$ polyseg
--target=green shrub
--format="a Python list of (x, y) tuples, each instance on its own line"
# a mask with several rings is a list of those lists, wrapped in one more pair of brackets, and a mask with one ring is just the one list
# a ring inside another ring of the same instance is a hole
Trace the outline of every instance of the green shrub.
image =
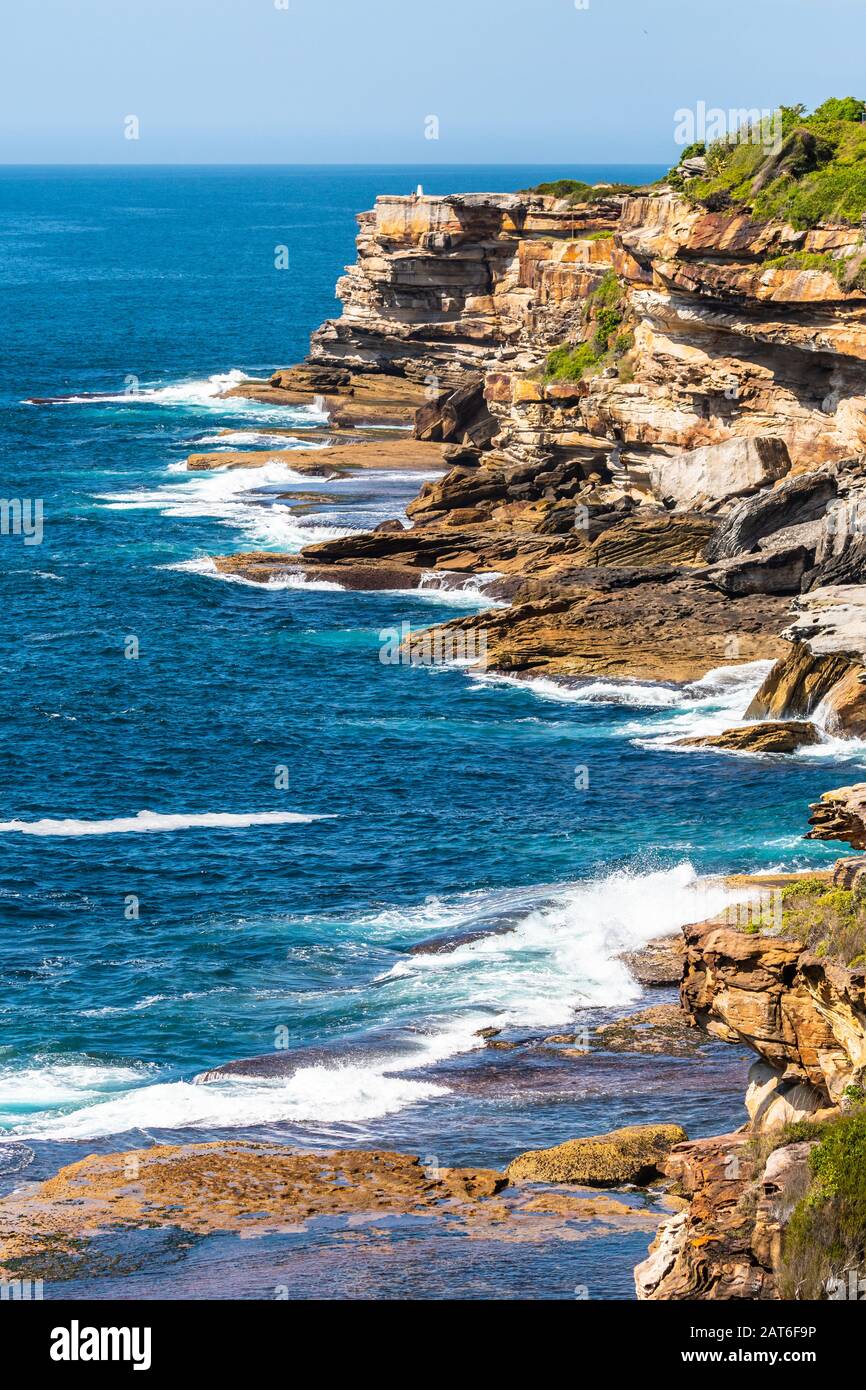
[(588, 299), (588, 306), (590, 310), (616, 306), (621, 303), (623, 295), (622, 287), (614, 271), (608, 270)]
[(576, 205), (601, 201), (611, 196), (622, 195), (633, 192), (636, 186), (624, 183), (615, 183), (599, 187), (578, 180), (568, 179), (562, 179), (539, 184), (525, 191), (559, 199), (568, 199), (570, 203)]
[(583, 342), (573, 347), (565, 344), (553, 349), (547, 356), (544, 372), (544, 379), (550, 381), (580, 380), (587, 369), (597, 364), (601, 356), (590, 343)]
[(813, 1182), (796, 1205), (785, 1230), (779, 1281), (782, 1298), (818, 1299), (827, 1297), (827, 1284), (832, 1279), (843, 1279), (850, 1268), (862, 1268), (866, 1252), (866, 1110), (859, 1110), (825, 1127), (808, 1160)]
[(866, 956), (866, 898), (862, 893), (830, 886), (819, 878), (803, 878), (788, 883), (781, 891), (781, 918), (776, 900), (765, 903), (761, 901), (757, 911), (750, 912), (739, 928), (747, 934), (776, 934), (796, 941), (811, 952), (849, 967), (860, 965)]
[(783, 220), (800, 229), (826, 222), (857, 225), (866, 212), (866, 103), (857, 98), (829, 98), (809, 116), (802, 105), (781, 108), (782, 148), (773, 150), (749, 139), (716, 141), (706, 152), (706, 176), (678, 185), (686, 198), (712, 209), (731, 207), (750, 211), (757, 218)]
[(811, 119), (815, 123), (825, 120), (832, 122), (843, 121), (860, 122), (866, 114), (866, 102), (852, 97), (844, 98), (830, 98), (816, 108)]
[(840, 282), (845, 269), (845, 261), (828, 253), (816, 253), (796, 252), (772, 258), (764, 262), (764, 268), (773, 268), (824, 271), (832, 275)]
[(548, 354), (543, 373), (544, 380), (579, 380), (591, 369), (615, 361), (629, 351), (634, 344), (630, 332), (618, 333), (623, 324), (623, 288), (613, 270), (608, 270), (587, 299), (584, 310), (585, 332), (588, 339), (576, 345), (562, 344)]

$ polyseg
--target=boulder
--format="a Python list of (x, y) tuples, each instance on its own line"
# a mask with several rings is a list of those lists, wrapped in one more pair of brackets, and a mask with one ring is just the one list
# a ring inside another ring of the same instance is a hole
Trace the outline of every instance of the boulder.
[(756, 753), (791, 753), (804, 746), (817, 745), (821, 740), (821, 735), (815, 725), (809, 722), (787, 721), (756, 723), (726, 730), (722, 734), (697, 737), (681, 740), (682, 746), (698, 746), (723, 750)]
[(481, 375), (472, 375), (457, 388), (440, 392), (420, 406), (416, 412), (414, 428), (415, 437), (421, 440), (485, 447), (497, 431), (497, 425), (487, 407), (484, 397), (484, 380)]
[(682, 976), (684, 953), (684, 944), (680, 934), (674, 936), (654, 938), (643, 947), (623, 953), (620, 957), (638, 981), (646, 987), (664, 987), (677, 984)]
[(746, 711), (746, 718), (809, 716), (821, 704), (823, 723), (828, 730), (841, 736), (863, 737), (866, 732), (866, 586), (822, 586), (794, 600), (795, 620), (782, 635), (792, 643), (788, 653), (771, 670)]
[(646, 1183), (661, 1175), (664, 1162), (672, 1147), (688, 1138), (681, 1127), (673, 1124), (651, 1124), (627, 1127), (589, 1138), (573, 1139), (552, 1148), (529, 1151), (519, 1156), (508, 1166), (507, 1175), (511, 1181), (555, 1183), (578, 1183), (584, 1185), (615, 1186), (627, 1183)]
[(806, 837), (815, 840), (839, 840), (849, 843), (853, 848), (861, 850), (866, 849), (866, 782), (825, 792), (819, 801), (810, 806), (809, 822), (813, 827)]
[(746, 719), (788, 718), (799, 719), (812, 713), (849, 670), (851, 664), (846, 656), (832, 654), (816, 658), (803, 643), (793, 643), (784, 657), (775, 664), (754, 696), (746, 711)]
[(722, 561), (703, 571), (703, 577), (724, 593), (734, 596), (749, 594), (799, 594), (805, 574), (812, 564), (814, 552), (801, 544), (786, 548), (738, 555)]
[(650, 469), (651, 486), (655, 494), (662, 499), (672, 499), (677, 507), (684, 508), (717, 503), (752, 492), (783, 477), (790, 470), (791, 460), (784, 440), (772, 437), (733, 438), (723, 443), (705, 446), (652, 462)]
[(838, 486), (835, 471), (824, 469), (784, 480), (771, 489), (740, 500), (720, 523), (716, 532), (706, 549), (706, 558), (711, 562), (722, 561), (755, 549), (760, 541), (786, 528), (813, 522), (822, 517), (837, 496)]

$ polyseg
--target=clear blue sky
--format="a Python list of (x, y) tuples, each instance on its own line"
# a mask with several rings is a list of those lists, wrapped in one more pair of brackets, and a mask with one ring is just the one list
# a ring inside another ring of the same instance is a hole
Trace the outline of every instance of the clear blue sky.
[[(257, 162), (666, 162), (675, 152), (673, 112), (703, 100), (710, 106), (771, 108), (781, 102), (816, 104), (829, 95), (866, 95), (866, 7), (861, 0), (594, 0), (583, 10), (572, 0), (14, 0), (3, 8), (0, 60), (0, 162), (80, 163)], [(140, 139), (124, 139), (124, 117), (138, 116)], [(439, 119), (439, 140), (424, 139), (425, 117)]]

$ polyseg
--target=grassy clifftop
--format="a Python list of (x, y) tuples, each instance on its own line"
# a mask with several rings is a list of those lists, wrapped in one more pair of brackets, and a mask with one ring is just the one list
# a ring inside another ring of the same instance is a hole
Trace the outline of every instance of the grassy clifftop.
[(763, 143), (718, 141), (705, 150), (702, 146), (692, 146), (687, 154), (706, 154), (706, 176), (685, 181), (676, 169), (666, 181), (681, 189), (686, 198), (715, 210), (741, 206), (760, 218), (779, 218), (798, 228), (808, 228), (822, 222), (858, 224), (866, 212), (866, 102), (851, 98), (830, 98), (809, 115), (801, 105), (781, 108), (781, 145), (769, 151)]

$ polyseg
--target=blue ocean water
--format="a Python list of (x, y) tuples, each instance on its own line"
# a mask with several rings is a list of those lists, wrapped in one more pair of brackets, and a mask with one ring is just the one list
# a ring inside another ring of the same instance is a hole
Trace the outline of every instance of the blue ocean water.
[[(827, 863), (836, 851), (802, 840), (809, 800), (863, 770), (863, 749), (833, 746), (786, 761), (671, 751), (671, 733), (729, 723), (741, 713), (761, 671), (724, 671), (687, 691), (594, 684), (577, 698), (552, 689), (380, 662), (381, 631), (408, 621), (416, 629), (473, 607), (473, 595), (370, 593), (232, 583), (210, 573), (207, 556), (254, 548), (297, 549), (308, 540), (396, 516), (418, 489), (418, 476), (371, 475), (324, 485), (267, 462), (268, 429), (315, 424), (311, 414), (217, 396), (238, 374), (265, 375), (304, 356), (311, 329), (335, 311), (334, 282), (353, 257), (354, 216), (382, 192), (414, 190), (416, 173), (393, 167), (304, 169), (0, 169), (0, 437), (3, 498), (43, 499), (43, 543), (0, 536), (0, 708), (0, 1130), (32, 1148), (36, 1175), (95, 1148), (133, 1146), (155, 1136), (265, 1135), (305, 1144), (388, 1142), (456, 1162), (502, 1163), (523, 1148), (640, 1119), (688, 1118), (696, 1132), (738, 1122), (744, 1059), (722, 1047), (704, 1075), (683, 1060), (617, 1059), (576, 1072), (540, 1052), (532, 1063), (479, 1049), (475, 1031), (486, 1024), (539, 1035), (640, 999), (615, 950), (696, 917), (721, 900), (695, 883), (698, 874)], [(659, 171), (465, 167), (423, 171), (426, 192), (517, 188), (560, 174), (633, 180)], [(186, 475), (187, 453), (219, 446), (219, 431), (258, 431), (263, 468), (224, 475)], [(286, 1059), (283, 1076), (192, 1085), (195, 1074), (228, 1061), (278, 1052)], [(408, 948), (430, 937), (476, 931), (486, 934), (452, 952), (416, 955)], [(296, 814), (301, 820), (181, 828), (190, 817)], [(178, 818), (172, 830), (122, 834), (115, 823), (146, 812)], [(293, 489), (329, 493), (316, 510), (297, 514), (286, 502)], [(278, 245), (289, 248), (289, 270), (274, 268)], [(622, 1289), (631, 1246), (611, 1287)]]

